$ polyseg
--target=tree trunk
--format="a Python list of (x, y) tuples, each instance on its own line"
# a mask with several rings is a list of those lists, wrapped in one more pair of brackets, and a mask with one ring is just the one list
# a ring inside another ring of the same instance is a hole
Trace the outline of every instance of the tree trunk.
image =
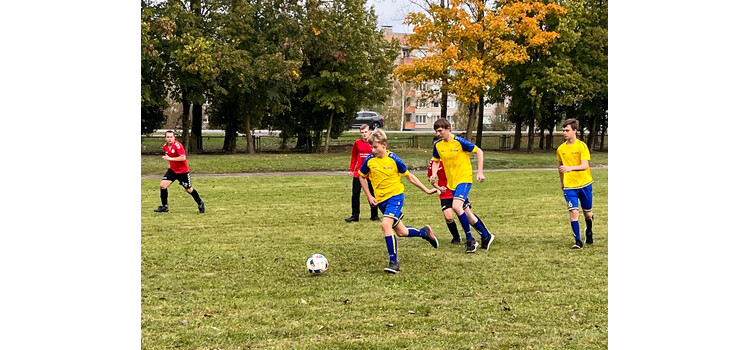
[(183, 92), (182, 101), (182, 108), (183, 106), (182, 115), (182, 133), (181, 142), (186, 149), (184, 150), (187, 152), (193, 150), (189, 148), (190, 112), (190, 103), (187, 98), (185, 92)]
[(254, 143), (254, 141), (252, 131), (250, 125), (250, 118), (249, 114), (245, 114), (244, 119), (244, 126), (246, 137), (246, 153), (251, 154), (255, 154)]
[(547, 135), (546, 150), (552, 150), (553, 148), (553, 144), (554, 136), (553, 129), (547, 129), (549, 130), (549, 134)]
[(483, 130), (484, 108), (484, 95), (480, 95), (479, 98), (478, 110), (477, 125), (477, 129), (476, 140), (475, 145), (480, 148), (481, 148)]
[(535, 130), (535, 121), (540, 112), (538, 108), (534, 108), (534, 114), (530, 116), (528, 126), (529, 127), (528, 131), (528, 135), (527, 152), (529, 153), (533, 153), (534, 138)]
[(202, 104), (194, 103), (192, 106), (192, 123), (190, 136), (190, 148), (193, 153), (203, 153), (202, 142)]
[(544, 143), (545, 139), (544, 134), (544, 128), (541, 128), (540, 126), (540, 133), (539, 148), (540, 150), (544, 150)]
[(473, 127), (474, 122), (475, 124), (476, 118), (476, 108), (477, 104), (475, 103), (469, 103), (468, 106), (468, 112), (469, 112), (467, 125), (466, 129), (465, 139), (471, 142)]
[(225, 134), (224, 143), (222, 149), (223, 151), (228, 152), (235, 153), (236, 151), (237, 134), (238, 128), (236, 122), (229, 122), (225, 128)]
[(516, 151), (520, 151), (522, 132), (521, 127), (522, 129), (522, 120), (521, 122), (520, 120), (516, 122), (515, 129), (514, 141), (513, 142), (512, 150)]
[(441, 112), (440, 117), (443, 118), (447, 118), (447, 106), (448, 94), (445, 90), (445, 86), (447, 85), (447, 81), (443, 81), (443, 86), (441, 89)]
[(589, 133), (587, 141), (587, 145), (590, 150), (594, 148), (594, 142), (596, 138), (597, 129), (598, 129), (597, 125), (598, 117), (594, 116), (592, 120), (592, 126)]
[(599, 148), (599, 151), (603, 151), (604, 140), (605, 140), (606, 129), (603, 129), (600, 137), (601, 137)]
[(334, 114), (332, 110), (329, 120), (328, 127), (326, 132), (326, 136), (324, 150), (323, 154), (327, 154), (329, 149), (330, 136), (332, 125), (333, 116)]

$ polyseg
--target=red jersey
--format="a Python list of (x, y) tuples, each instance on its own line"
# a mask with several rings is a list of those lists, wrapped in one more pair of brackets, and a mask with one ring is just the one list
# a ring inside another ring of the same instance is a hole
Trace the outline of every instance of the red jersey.
[[(165, 143), (163, 146), (166, 155), (174, 158), (186, 155), (185, 150), (183, 146), (179, 141), (175, 140), (171, 148)], [(170, 161), (169, 169), (170, 168), (177, 174), (190, 172), (186, 161)]]
[[(446, 192), (441, 193), (439, 197), (440, 199), (444, 199), (453, 198), (453, 194), (451, 190), (447, 188), (447, 178), (444, 170), (442, 161), (440, 161), (438, 165), (437, 177), (438, 179), (438, 187), (446, 187)], [(432, 176), (432, 169), (433, 161), (431, 158), (428, 163), (428, 167), (427, 174), (428, 178)]]
[(353, 176), (357, 178), (359, 177), (359, 170), (362, 166), (363, 162), (368, 155), (372, 153), (372, 149), (370, 144), (362, 139), (355, 140), (352, 150), (350, 164), (349, 172), (353, 172), (355, 174)]

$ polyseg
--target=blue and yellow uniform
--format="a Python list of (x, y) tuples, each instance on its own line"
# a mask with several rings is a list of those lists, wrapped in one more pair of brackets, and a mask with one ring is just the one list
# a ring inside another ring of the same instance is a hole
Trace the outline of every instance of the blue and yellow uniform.
[[(585, 211), (591, 211), (592, 207), (592, 187), (593, 179), (589, 168), (581, 171), (571, 171), (563, 174), (563, 189), (566, 201), (568, 206), (568, 210), (575, 210), (579, 209), (579, 199), (581, 207)], [(583, 159), (590, 161), (591, 158), (589, 150), (586, 144), (580, 140), (576, 140), (571, 146), (565, 142), (558, 147), (556, 154), (558, 161), (565, 166), (576, 166), (581, 165)]]
[(402, 215), (401, 209), (404, 202), (404, 186), (401, 181), (401, 176), (405, 176), (410, 173), (403, 161), (395, 154), (387, 150), (387, 154), (383, 158), (379, 158), (374, 154), (370, 154), (364, 161), (359, 171), (361, 177), (368, 176), (372, 184), (374, 191), (373, 195), (378, 203), (378, 206), (383, 213), (385, 217), (390, 217), (394, 219), (394, 226), (398, 223)]
[[(442, 161), (445, 173), (448, 181), (447, 187), (454, 192), (454, 197), (466, 201), (471, 185), (473, 177), (473, 171), (470, 159), (470, 153), (476, 153), (478, 149), (476, 145), (461, 137), (452, 135), (449, 141), (440, 140), (434, 143), (433, 150), (433, 162)], [(459, 186), (460, 184), (467, 184)]]

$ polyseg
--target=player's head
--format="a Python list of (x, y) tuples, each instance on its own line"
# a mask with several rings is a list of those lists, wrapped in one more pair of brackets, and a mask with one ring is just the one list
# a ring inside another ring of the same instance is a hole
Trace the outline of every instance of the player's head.
[(372, 147), (374, 153), (379, 157), (385, 154), (387, 142), (387, 138), (384, 131), (381, 129), (376, 129), (369, 135), (368, 141)]
[(168, 144), (170, 144), (174, 143), (175, 139), (174, 131), (170, 130), (167, 130), (165, 133), (165, 139)]
[(446, 141), (450, 138), (451, 130), (451, 126), (449, 121), (445, 118), (438, 118), (434, 123), (433, 127), (436, 132), (437, 136), (441, 139)]
[(570, 119), (566, 119), (563, 123), (563, 135), (565, 140), (567, 141), (572, 140), (576, 138), (576, 133), (578, 129), (579, 125), (579, 123), (576, 119), (572, 118), (568, 118)]
[(366, 124), (364, 124), (359, 127), (360, 131), (361, 137), (363, 141), (367, 141), (371, 132), (369, 126)]

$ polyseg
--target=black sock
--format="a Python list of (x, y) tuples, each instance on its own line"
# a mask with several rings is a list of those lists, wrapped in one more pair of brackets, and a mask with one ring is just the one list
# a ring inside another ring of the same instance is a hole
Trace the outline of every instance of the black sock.
[(450, 221), (452, 222), (446, 222), (446, 224), (448, 227), (454, 239), (460, 239), (459, 233), (455, 221)]
[(197, 191), (198, 190), (192, 189), (194, 190), (190, 193), (193, 198), (197, 204), (199, 204), (201, 203), (201, 199)]
[(163, 206), (167, 206), (168, 200), (168, 190), (166, 189), (160, 189), (161, 191), (160, 190), (161, 201)]
[(589, 234), (592, 232), (592, 227), (593, 215), (592, 218), (585, 218), (586, 226), (586, 233)]

